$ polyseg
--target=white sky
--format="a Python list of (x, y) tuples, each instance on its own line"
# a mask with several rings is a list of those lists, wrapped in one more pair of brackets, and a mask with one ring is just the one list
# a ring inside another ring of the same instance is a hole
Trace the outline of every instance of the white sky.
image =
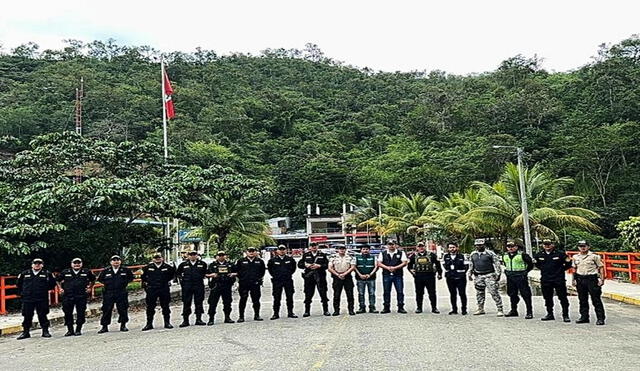
[(353, 65), (387, 71), (433, 70), (438, 69), (457, 74), (494, 70), (502, 60), (519, 54), (542, 57), (547, 70), (564, 71), (576, 68), (588, 63), (601, 43), (616, 43), (640, 31), (640, 0), (579, 1), (573, 0), (441, 0), (437, 1), (317, 0), (183, 0), (165, 1), (129, 0), (91, 1), (51, 0), (4, 1), (0, 11), (0, 41), (5, 51), (25, 42), (34, 41), (43, 49), (61, 47), (63, 39), (73, 38), (85, 41), (115, 39), (121, 44), (148, 45), (163, 51), (192, 51), (198, 46), (224, 54), (235, 51), (255, 54), (266, 48), (303, 48), (306, 42), (316, 43), (330, 57)]

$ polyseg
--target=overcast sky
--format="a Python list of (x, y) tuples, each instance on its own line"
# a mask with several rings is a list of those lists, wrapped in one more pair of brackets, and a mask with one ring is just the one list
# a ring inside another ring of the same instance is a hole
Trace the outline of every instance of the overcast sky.
[(0, 41), (5, 51), (25, 42), (34, 41), (44, 48), (57, 48), (63, 45), (62, 40), (71, 38), (85, 41), (115, 39), (122, 44), (151, 46), (162, 51), (192, 51), (198, 46), (224, 54), (231, 52), (257, 53), (267, 48), (302, 48), (309, 42), (317, 44), (329, 57), (357, 66), (386, 71), (439, 70), (460, 74), (494, 70), (502, 60), (518, 54), (529, 56), (536, 54), (544, 59), (543, 65), (547, 70), (562, 71), (574, 69), (588, 63), (601, 43), (615, 43), (640, 32), (640, 0), (579, 1), (571, 0), (443, 0), (439, 1), (283, 0), (176, 0), (172, 1), (120, 0), (101, 1), (41, 0), (4, 1), (0, 13)]

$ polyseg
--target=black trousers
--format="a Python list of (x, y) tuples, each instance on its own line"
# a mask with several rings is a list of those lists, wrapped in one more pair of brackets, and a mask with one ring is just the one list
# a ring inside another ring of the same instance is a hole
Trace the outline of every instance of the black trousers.
[(548, 314), (553, 314), (554, 300), (553, 301), (554, 290), (559, 300), (562, 308), (563, 316), (568, 316), (569, 312), (569, 303), (567, 297), (567, 290), (566, 283), (563, 279), (562, 281), (541, 281), (541, 288), (547, 311)]
[(232, 310), (231, 306), (232, 300), (232, 285), (225, 285), (221, 286), (216, 286), (211, 289), (208, 301), (209, 306), (208, 313), (211, 318), (215, 315), (219, 301), (222, 297), (223, 309), (223, 313), (227, 316), (229, 316)]
[(171, 312), (170, 307), (170, 303), (171, 299), (169, 287), (153, 288), (146, 288), (146, 295), (145, 299), (147, 320), (152, 320), (155, 314), (155, 310), (158, 300), (159, 299), (162, 310), (163, 317), (168, 318)]
[(532, 313), (532, 293), (529, 285), (528, 278), (526, 273), (522, 274), (506, 274), (507, 282), (507, 295), (509, 296), (511, 305), (511, 310), (517, 311), (517, 307), (520, 299), (519, 296), (520, 295), (525, 303), (527, 313)]
[(457, 297), (460, 296), (461, 308), (465, 312), (467, 308), (467, 300), (466, 291), (467, 279), (465, 278), (456, 279), (447, 277), (446, 280), (447, 286), (449, 290), (452, 309), (453, 311), (457, 311)]
[(198, 285), (184, 284), (182, 287), (181, 298), (183, 302), (183, 306), (182, 315), (187, 317), (191, 314), (191, 310), (192, 302), (196, 303), (195, 304), (195, 314), (200, 315), (204, 313), (204, 309), (203, 305), (205, 293), (205, 289), (204, 284)]
[(305, 299), (304, 301), (305, 305), (311, 305), (316, 290), (316, 288), (318, 292), (323, 306), (326, 306), (328, 304), (327, 289), (327, 284), (326, 277), (322, 276), (317, 279), (313, 276), (309, 278), (304, 278), (304, 289)]
[(128, 294), (126, 291), (122, 293), (105, 293), (103, 297), (103, 302), (101, 310), (102, 310), (101, 325), (106, 326), (111, 323), (112, 313), (115, 304), (119, 316), (118, 321), (119, 323), (124, 324), (129, 321), (128, 312), (129, 303), (128, 300)]
[(294, 302), (293, 299), (294, 291), (295, 293), (293, 280), (294, 279), (290, 278), (285, 280), (278, 280), (272, 279), (273, 312), (278, 315), (280, 309), (281, 303), (282, 293), (284, 290), (286, 297), (286, 302), (288, 313), (293, 313)]
[(416, 296), (416, 300), (417, 308), (422, 309), (423, 305), (423, 301), (425, 289), (427, 290), (430, 303), (432, 308), (437, 308), (436, 282), (435, 273), (419, 273), (414, 276), (414, 281)]
[(603, 303), (601, 299), (602, 290), (598, 283), (597, 275), (585, 276), (580, 276), (576, 274), (575, 276), (576, 280), (576, 287), (578, 295), (580, 310), (579, 308), (581, 318), (589, 319), (589, 297), (591, 297), (591, 301), (594, 307), (597, 320), (605, 320), (605, 312)]
[(37, 314), (39, 323), (41, 328), (47, 328), (51, 325), (46, 315), (49, 313), (49, 304), (48, 300), (31, 301), (25, 302), (23, 300), (22, 306), (22, 310), (23, 320), (22, 325), (24, 330), (27, 331), (32, 327), (33, 322), (34, 310)]
[(63, 296), (62, 304), (62, 308), (64, 315), (64, 324), (67, 326), (72, 326), (74, 323), (73, 312), (75, 307), (77, 317), (76, 322), (77, 325), (81, 325), (86, 322), (85, 315), (87, 304), (87, 297), (85, 296), (80, 297), (68, 296)]
[(239, 313), (241, 317), (243, 317), (249, 296), (250, 296), (255, 315), (259, 314), (260, 308), (261, 289), (261, 285), (255, 282), (245, 283), (241, 282), (238, 289), (240, 297), (239, 306)]
[(344, 279), (333, 277), (332, 287), (333, 289), (333, 306), (335, 311), (339, 311), (342, 291), (344, 290), (347, 298), (347, 307), (349, 311), (354, 311), (354, 284), (351, 275), (350, 275)]

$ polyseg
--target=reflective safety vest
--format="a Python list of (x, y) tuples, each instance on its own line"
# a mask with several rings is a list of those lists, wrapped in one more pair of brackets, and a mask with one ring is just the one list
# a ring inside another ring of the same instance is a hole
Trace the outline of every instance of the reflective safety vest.
[(522, 253), (518, 253), (511, 258), (508, 253), (503, 255), (502, 259), (504, 263), (505, 267), (505, 271), (516, 272), (526, 271), (526, 264), (522, 257)]
[[(356, 256), (356, 267), (361, 274), (370, 274), (374, 270), (375, 266), (375, 262), (376, 258), (370, 254), (366, 256), (362, 255)], [(356, 275), (356, 279), (359, 279), (359, 276)], [(370, 279), (375, 279), (375, 277), (371, 277)]]

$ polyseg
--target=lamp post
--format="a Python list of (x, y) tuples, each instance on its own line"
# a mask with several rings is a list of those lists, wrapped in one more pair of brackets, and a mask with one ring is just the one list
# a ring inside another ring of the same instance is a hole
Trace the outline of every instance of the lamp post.
[(523, 170), (522, 159), (524, 152), (521, 147), (509, 146), (501, 146), (495, 145), (492, 147), (496, 149), (503, 148), (516, 149), (517, 157), (517, 162), (519, 177), (520, 198), (521, 202), (521, 209), (523, 216), (523, 220), (525, 249), (528, 255), (532, 256), (532, 248), (530, 231), (529, 218), (525, 185), (524, 173)]

